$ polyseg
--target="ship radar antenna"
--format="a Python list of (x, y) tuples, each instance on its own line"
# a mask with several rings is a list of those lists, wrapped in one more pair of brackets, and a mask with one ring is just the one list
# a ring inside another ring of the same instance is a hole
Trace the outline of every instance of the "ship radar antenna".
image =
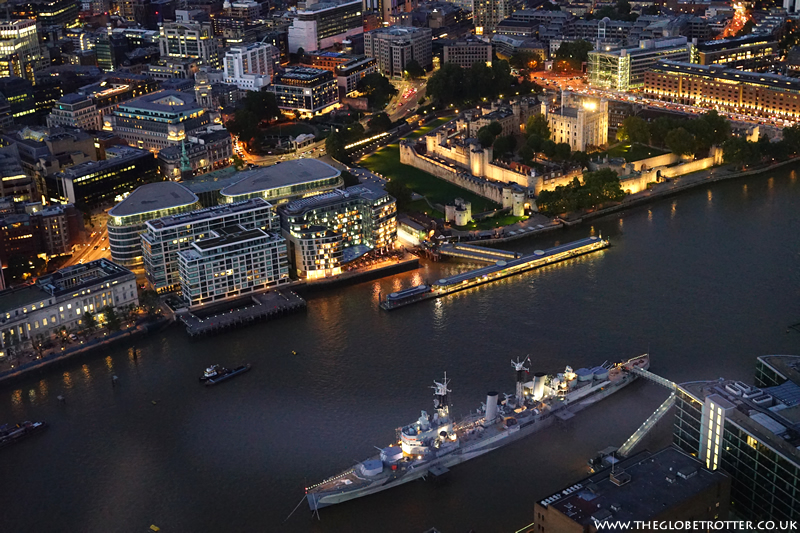
[(516, 362), (511, 359), (511, 364), (516, 372), (516, 389), (515, 394), (518, 406), (523, 405), (525, 400), (524, 395), (525, 372), (529, 372), (529, 368), (523, 366), (530, 361), (530, 357), (526, 355), (526, 359), (521, 362), (518, 356)]
[(438, 396), (446, 396), (447, 392), (453, 392), (449, 389), (447, 387), (450, 381), (446, 376), (446, 371), (444, 374), (444, 378), (441, 383), (434, 380), (434, 385), (430, 386), (437, 392), (434, 393)]

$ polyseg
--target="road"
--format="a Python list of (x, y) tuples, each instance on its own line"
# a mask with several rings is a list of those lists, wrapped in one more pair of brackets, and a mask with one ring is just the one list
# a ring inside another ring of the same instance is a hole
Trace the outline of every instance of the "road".
[(411, 80), (393, 81), (394, 86), (398, 89), (398, 95), (390, 101), (385, 110), (392, 122), (394, 122), (407, 115), (416, 108), (419, 101), (425, 94), (427, 78), (416, 80)]
[[(101, 222), (95, 222), (94, 227), (95, 231), (91, 232), (89, 241), (84, 243), (77, 244), (73, 246), (73, 254), (64, 265), (64, 267), (88, 262), (102, 258), (111, 259), (107, 237), (107, 230), (104, 220)], [(108, 217), (98, 217), (98, 220), (105, 219)], [(87, 232), (90, 232), (91, 228), (87, 228)]]

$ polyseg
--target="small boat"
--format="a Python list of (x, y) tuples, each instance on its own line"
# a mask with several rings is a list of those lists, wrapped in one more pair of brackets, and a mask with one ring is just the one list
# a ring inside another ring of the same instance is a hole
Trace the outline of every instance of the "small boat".
[(12, 426), (5, 425), (0, 426), (0, 447), (16, 442), (29, 435), (47, 427), (46, 422), (33, 422), (28, 421)]
[(251, 368), (251, 364), (246, 364), (231, 370), (225, 369), (218, 376), (210, 378), (205, 381), (206, 386), (214, 385), (223, 381), (244, 373), (249, 371)]
[(198, 379), (201, 381), (206, 381), (210, 379), (217, 378), (225, 374), (228, 370), (220, 365), (214, 364), (205, 369), (204, 374)]

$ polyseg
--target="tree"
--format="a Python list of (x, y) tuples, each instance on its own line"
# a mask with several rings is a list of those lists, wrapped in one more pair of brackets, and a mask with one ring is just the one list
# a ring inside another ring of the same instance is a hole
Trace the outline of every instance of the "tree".
[(83, 316), (83, 321), (85, 329), (90, 332), (95, 329), (96, 325), (96, 320), (94, 316), (90, 311), (86, 311)]
[(551, 158), (558, 161), (566, 161), (570, 158), (571, 152), (571, 146), (567, 143), (557, 143), (551, 157)]
[(697, 151), (697, 142), (694, 135), (690, 134), (686, 129), (679, 127), (669, 132), (666, 137), (665, 141), (668, 148), (674, 153), (678, 155), (694, 155)]
[(493, 135), (497, 136), (501, 134), (502, 132), (502, 125), (495, 121), (493, 121), (488, 124), (487, 128), (489, 132)]
[(489, 129), (487, 125), (479, 129), (477, 133), (477, 138), (481, 145), (485, 148), (493, 145), (496, 137)]
[(145, 290), (140, 293), (139, 300), (140, 305), (148, 315), (156, 314), (156, 311), (160, 309), (160, 300), (158, 294), (155, 290)]
[(109, 331), (116, 331), (120, 329), (121, 324), (120, 319), (113, 307), (107, 305), (101, 309), (105, 319), (105, 324)]
[(534, 135), (529, 136), (525, 144), (536, 153), (542, 151), (543, 145), (546, 140), (539, 136), (534, 134)]
[(329, 155), (336, 160), (345, 163), (349, 162), (349, 156), (345, 148), (346, 144), (343, 133), (332, 131), (328, 136), (325, 141), (326, 150)]
[(545, 140), (550, 138), (551, 133), (548, 122), (545, 116), (541, 114), (535, 114), (528, 118), (526, 125), (525, 132), (528, 136), (535, 136), (542, 140)]
[(552, 158), (556, 153), (556, 146), (557, 146), (555, 142), (551, 140), (542, 141), (541, 150), (548, 158)]
[(526, 144), (521, 147), (518, 152), (524, 164), (529, 165), (531, 164), (535, 156), (534, 151)]
[(226, 128), (248, 146), (260, 133), (259, 126), (263, 121), (281, 117), (282, 114), (273, 93), (265, 91), (248, 91), (244, 99), (240, 102), (233, 119), (226, 123)]
[(358, 90), (367, 97), (369, 107), (373, 109), (384, 109), (392, 97), (398, 94), (398, 90), (394, 86), (386, 77), (379, 73), (372, 73), (360, 80), (357, 86)]
[(345, 170), (340, 173), (344, 183), (344, 187), (348, 187), (360, 184), (360, 182), (358, 178), (350, 172)]
[(650, 131), (647, 122), (641, 118), (636, 116), (629, 116), (624, 119), (620, 128), (617, 134), (617, 138), (621, 140), (627, 140), (633, 143), (648, 144), (650, 140)]
[(421, 65), (414, 59), (411, 59), (406, 65), (404, 69), (405, 73), (409, 79), (417, 79), (425, 76), (425, 71)]
[(412, 200), (412, 192), (407, 185), (395, 179), (391, 179), (384, 187), (385, 191), (396, 199), (398, 209), (404, 210), (407, 209)]
[(577, 163), (583, 168), (588, 167), (591, 158), (586, 152), (582, 151), (573, 151), (570, 157), (571, 160)]
[(560, 71), (569, 70), (580, 70), (583, 62), (588, 61), (588, 53), (595, 48), (592, 44), (584, 40), (578, 40), (571, 42), (563, 42), (556, 53), (554, 66)]
[(241, 170), (242, 169), (246, 166), (246, 162), (237, 154), (234, 152), (232, 159), (233, 159), (233, 165), (237, 170)]
[(14, 254), (9, 258), (7, 267), (4, 273), (6, 281), (10, 284), (28, 281), (32, 278), (43, 274), (46, 268), (46, 262), (42, 259), (38, 257), (29, 257), (18, 254)]
[(783, 141), (785, 142), (790, 153), (795, 154), (800, 152), (800, 125), (796, 125), (792, 126), (783, 128)]
[(538, 53), (522, 50), (514, 53), (509, 59), (509, 64), (513, 67), (521, 71), (534, 70), (543, 66), (543, 61), (540, 55)]
[(387, 131), (392, 126), (392, 121), (386, 113), (382, 112), (376, 114), (371, 117), (367, 123), (367, 125), (370, 131), (376, 133), (381, 133)]
[(739, 137), (731, 137), (722, 144), (723, 154), (723, 161), (734, 164), (738, 166), (742, 166), (754, 162), (758, 159), (758, 153), (756, 144), (748, 142), (746, 139)]
[(516, 141), (512, 134), (508, 136), (501, 136), (497, 138), (494, 142), (493, 147), (493, 151), (495, 158), (502, 156), (508, 153), (513, 152), (516, 146)]

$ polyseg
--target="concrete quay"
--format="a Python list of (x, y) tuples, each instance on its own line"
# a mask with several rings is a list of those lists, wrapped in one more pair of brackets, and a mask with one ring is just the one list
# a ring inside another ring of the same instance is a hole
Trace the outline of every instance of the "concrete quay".
[(202, 317), (188, 311), (179, 314), (179, 318), (183, 322), (190, 337), (213, 334), (245, 326), (303, 310), (306, 308), (306, 301), (292, 291), (277, 290), (253, 295), (249, 299), (230, 302), (228, 310), (215, 313)]

